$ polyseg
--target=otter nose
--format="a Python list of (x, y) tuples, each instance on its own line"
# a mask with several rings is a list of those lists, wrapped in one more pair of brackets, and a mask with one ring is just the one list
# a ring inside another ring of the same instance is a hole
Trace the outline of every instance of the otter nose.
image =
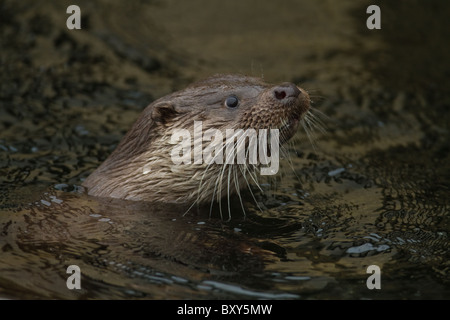
[(284, 83), (274, 88), (273, 90), (275, 98), (279, 100), (282, 100), (289, 97), (293, 97), (295, 98), (299, 96), (301, 92), (300, 91), (296, 85), (292, 83)]

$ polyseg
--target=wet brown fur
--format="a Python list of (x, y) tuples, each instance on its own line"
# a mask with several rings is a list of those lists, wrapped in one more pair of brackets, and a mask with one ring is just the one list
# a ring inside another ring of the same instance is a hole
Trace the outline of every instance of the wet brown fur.
[[(173, 130), (184, 128), (193, 132), (194, 120), (203, 121), (203, 132), (210, 128), (222, 130), (229, 129), (266, 129), (275, 128), (280, 129), (280, 142), (287, 140), (294, 134), (298, 123), (309, 108), (309, 95), (301, 88), (298, 99), (291, 98), (280, 101), (274, 97), (274, 90), (285, 85), (273, 86), (266, 83), (261, 79), (236, 75), (217, 75), (192, 85), (183, 90), (173, 93), (154, 102), (145, 109), (115, 150), (83, 183), (90, 195), (101, 197), (110, 197), (141, 201), (157, 201), (181, 203), (209, 203), (236, 192), (246, 187), (250, 178), (246, 174), (255, 174), (255, 167), (235, 164), (226, 166), (217, 164), (190, 164), (174, 165), (171, 159), (170, 152), (174, 146), (169, 142)], [(232, 94), (239, 98), (239, 105), (235, 108), (228, 108), (224, 102)]]

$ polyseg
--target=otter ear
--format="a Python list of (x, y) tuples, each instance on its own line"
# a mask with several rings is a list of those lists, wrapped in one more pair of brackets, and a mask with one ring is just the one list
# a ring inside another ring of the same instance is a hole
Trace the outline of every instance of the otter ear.
[(154, 105), (151, 112), (151, 118), (156, 122), (158, 122), (164, 124), (171, 119), (177, 114), (177, 112), (172, 104), (165, 102), (161, 102)]

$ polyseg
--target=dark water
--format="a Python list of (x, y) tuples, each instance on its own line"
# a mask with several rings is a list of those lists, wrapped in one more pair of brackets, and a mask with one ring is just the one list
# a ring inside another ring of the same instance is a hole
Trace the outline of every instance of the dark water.
[[(60, 298), (239, 299), (243, 298), (300, 299), (450, 299), (449, 211), (450, 163), (449, 132), (450, 114), (449, 5), (443, 1), (377, 1), (382, 13), (382, 30), (366, 29), (366, 9), (372, 2), (289, 1), (276, 3), (229, 1), (129, 1), (112, 4), (105, 1), (77, 1), (82, 11), (82, 30), (67, 30), (67, 1), (1, 1), (0, 9), (0, 296), (6, 298)], [(96, 199), (84, 195), (79, 185), (108, 156), (144, 107), (156, 98), (209, 75), (221, 72), (262, 76), (271, 83), (294, 81), (312, 94), (315, 108), (327, 115), (327, 134), (317, 133), (315, 149), (300, 131), (280, 175), (264, 184), (264, 192), (254, 190), (258, 206), (249, 192), (244, 195), (246, 215), (233, 206), (231, 222), (221, 221), (217, 207), (211, 212), (193, 212), (183, 217), (184, 207)], [(66, 286), (68, 265), (80, 266), (82, 290), (69, 290)], [(381, 290), (369, 290), (366, 285), (368, 265), (378, 265), (381, 270)]]

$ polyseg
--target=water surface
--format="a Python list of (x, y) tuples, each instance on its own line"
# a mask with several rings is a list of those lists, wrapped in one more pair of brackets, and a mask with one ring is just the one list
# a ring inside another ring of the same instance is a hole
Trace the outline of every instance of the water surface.
[[(377, 2), (382, 11), (382, 30), (368, 31), (365, 24), (368, 2), (285, 1), (281, 4), (246, 1), (195, 1), (130, 1), (112, 4), (105, 1), (77, 1), (82, 10), (82, 31), (68, 31), (65, 25), (67, 2), (4, 1), (0, 6), (0, 188), (0, 296), (8, 298), (84, 299), (88, 298), (203, 299), (446, 299), (450, 297), (449, 257), (449, 189), (450, 183), (449, 114), (448, 5), (441, 1)], [(184, 216), (186, 208), (88, 197), (80, 187), (83, 180), (109, 155), (144, 107), (157, 98), (215, 73), (240, 73), (262, 77), (273, 83), (292, 81), (311, 92), (314, 107), (326, 115), (327, 134), (317, 131), (313, 146), (301, 130), (289, 146), (290, 154), (277, 178), (262, 181), (263, 192), (255, 188), (244, 194), (245, 216), (238, 201), (232, 207), (232, 221), (221, 221), (219, 207), (195, 210)], [(82, 269), (82, 290), (67, 290), (67, 266), (75, 264)], [(370, 264), (381, 268), (381, 290), (368, 290), (366, 283)]]

